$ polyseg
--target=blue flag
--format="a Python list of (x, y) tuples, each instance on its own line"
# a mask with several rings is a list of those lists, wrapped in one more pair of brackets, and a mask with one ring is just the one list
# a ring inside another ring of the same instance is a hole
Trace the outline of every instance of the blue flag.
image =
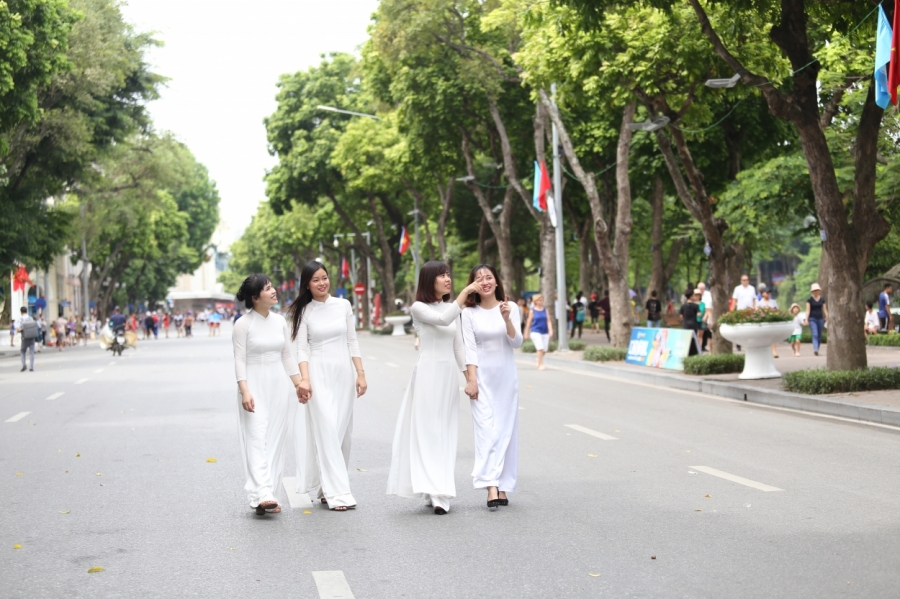
[(890, 96), (887, 67), (890, 62), (893, 32), (890, 24), (882, 7), (880, 5), (877, 29), (875, 65), (874, 71), (875, 87), (875, 100), (878, 106), (884, 109), (890, 104)]
[(540, 199), (541, 175), (540, 166), (536, 160), (534, 163), (534, 181), (533, 200), (533, 204), (534, 208), (541, 212)]

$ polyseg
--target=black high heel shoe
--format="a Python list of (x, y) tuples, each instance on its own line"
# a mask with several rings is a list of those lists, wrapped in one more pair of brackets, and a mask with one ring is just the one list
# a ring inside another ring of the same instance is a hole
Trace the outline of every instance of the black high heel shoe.
[(500, 506), (500, 499), (493, 499), (487, 501), (487, 507), (490, 509), (494, 509)]
[(508, 498), (498, 498), (498, 505), (503, 506), (508, 506), (509, 502)]

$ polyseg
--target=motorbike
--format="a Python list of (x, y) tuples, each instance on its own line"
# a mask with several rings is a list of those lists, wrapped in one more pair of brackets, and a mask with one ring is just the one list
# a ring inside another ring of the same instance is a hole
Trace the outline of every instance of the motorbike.
[(113, 331), (112, 340), (108, 348), (115, 355), (121, 356), (123, 351), (126, 347), (125, 329), (121, 327)]
[(123, 325), (114, 329), (109, 322), (100, 335), (100, 344), (101, 348), (111, 351), (117, 356), (121, 356), (123, 352), (126, 348), (136, 348), (137, 342), (136, 334), (132, 331), (126, 331)]

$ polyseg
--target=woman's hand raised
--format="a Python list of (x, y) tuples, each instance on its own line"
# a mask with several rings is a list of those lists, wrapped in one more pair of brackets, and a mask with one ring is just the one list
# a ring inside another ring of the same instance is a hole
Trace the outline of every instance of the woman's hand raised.
[(509, 301), (504, 301), (499, 304), (500, 310), (501, 315), (506, 322), (509, 322), (510, 318), (510, 314), (511, 308)]

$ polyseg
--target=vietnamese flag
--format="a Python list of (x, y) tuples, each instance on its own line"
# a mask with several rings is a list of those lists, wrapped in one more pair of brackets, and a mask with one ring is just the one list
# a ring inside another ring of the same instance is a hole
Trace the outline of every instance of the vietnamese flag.
[(408, 250), (410, 243), (409, 235), (405, 227), (402, 227), (400, 242), (398, 250), (399, 254), (402, 255)]
[(547, 194), (552, 188), (547, 169), (544, 161), (542, 161), (540, 165), (540, 185), (538, 193), (540, 208), (544, 211), (548, 210)]
[(898, 57), (898, 47), (900, 47), (900, 0), (894, 0), (893, 28), (890, 55), (890, 63), (888, 67), (888, 89), (892, 104), (898, 105), (897, 89), (900, 84), (900, 57)]
[(345, 280), (350, 278), (350, 270), (348, 262), (345, 256), (342, 258), (341, 271), (342, 276)]

